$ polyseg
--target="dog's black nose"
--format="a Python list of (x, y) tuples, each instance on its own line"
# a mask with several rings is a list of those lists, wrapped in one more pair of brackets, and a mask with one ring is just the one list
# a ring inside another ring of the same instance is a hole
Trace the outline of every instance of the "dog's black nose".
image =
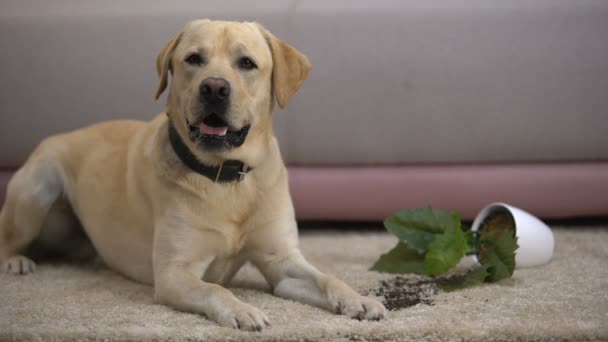
[(212, 77), (208, 77), (201, 82), (200, 88), (200, 92), (201, 98), (207, 102), (212, 103), (218, 103), (225, 102), (229, 98), (230, 94), (230, 84), (225, 79)]

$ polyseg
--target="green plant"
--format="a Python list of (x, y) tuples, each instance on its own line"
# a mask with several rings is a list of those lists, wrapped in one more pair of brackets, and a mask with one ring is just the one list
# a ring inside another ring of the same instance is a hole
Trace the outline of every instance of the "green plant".
[(483, 221), (478, 232), (474, 232), (463, 226), (458, 214), (428, 207), (410, 210), (403, 210), (387, 218), (384, 222), (386, 229), (400, 240), (394, 248), (387, 253), (382, 255), (371, 269), (391, 273), (413, 273), (437, 276), (444, 274), (456, 265), (466, 255), (476, 254), (480, 265), (455, 281), (439, 283), (445, 288), (457, 288), (470, 286), (485, 282), (495, 282), (512, 276), (515, 265), (515, 251), (518, 247), (513, 218), (508, 212), (494, 212)]

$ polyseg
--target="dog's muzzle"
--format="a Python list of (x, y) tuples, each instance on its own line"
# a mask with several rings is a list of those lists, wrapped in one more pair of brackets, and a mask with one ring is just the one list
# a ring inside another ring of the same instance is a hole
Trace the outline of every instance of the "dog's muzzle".
[(220, 116), (216, 114), (211, 114), (206, 116), (203, 120), (198, 123), (188, 123), (189, 135), (190, 140), (210, 150), (225, 150), (240, 146), (244, 143), (250, 129), (250, 125), (246, 125), (240, 129), (232, 129), (226, 121)]
[(226, 80), (222, 78), (208, 77), (201, 82), (199, 89), (199, 96), (203, 109), (201, 116), (202, 120), (192, 123), (188, 122), (189, 134), (189, 138), (194, 142), (210, 150), (225, 150), (240, 146), (244, 143), (251, 125), (246, 125), (239, 129), (231, 128), (227, 118), (231, 95), (231, 90), (230, 83)]

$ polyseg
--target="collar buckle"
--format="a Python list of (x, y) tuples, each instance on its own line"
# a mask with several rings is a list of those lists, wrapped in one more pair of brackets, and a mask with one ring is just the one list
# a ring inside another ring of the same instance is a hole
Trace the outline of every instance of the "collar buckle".
[(248, 170), (248, 167), (244, 162), (243, 165), (241, 169), (238, 173), (239, 174), (238, 181), (239, 182), (243, 181)]
[(218, 183), (223, 167), (224, 163), (221, 163), (219, 167), (216, 175), (213, 182)]
[[(237, 171), (238, 176), (235, 180), (239, 182), (243, 181), (245, 177), (248, 172), (249, 168), (245, 163), (242, 163), (242, 166), (241, 166), (239, 171)], [(215, 183), (219, 183), (221, 174), (224, 168), (224, 164), (227, 162), (222, 162), (224, 163), (220, 164), (215, 175), (214, 179), (213, 179)]]

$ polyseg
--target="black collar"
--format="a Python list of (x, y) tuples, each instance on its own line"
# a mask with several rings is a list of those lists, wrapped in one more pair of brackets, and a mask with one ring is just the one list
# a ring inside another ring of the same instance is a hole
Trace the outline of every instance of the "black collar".
[(209, 166), (202, 163), (196, 158), (182, 140), (172, 123), (169, 121), (168, 126), (170, 143), (173, 149), (181, 161), (193, 171), (206, 177), (215, 182), (227, 182), (242, 181), (247, 173), (253, 169), (242, 162), (237, 160), (228, 160), (219, 166)]

